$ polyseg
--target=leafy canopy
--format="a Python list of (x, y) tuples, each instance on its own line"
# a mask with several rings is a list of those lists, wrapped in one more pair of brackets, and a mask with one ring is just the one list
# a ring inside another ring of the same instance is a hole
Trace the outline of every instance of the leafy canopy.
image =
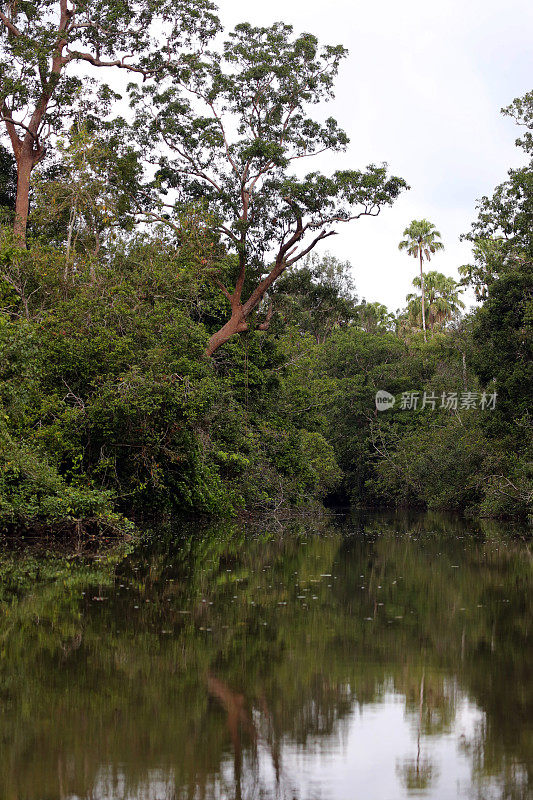
[(444, 245), (439, 241), (441, 235), (434, 224), (425, 219), (420, 220), (413, 220), (403, 233), (404, 239), (400, 242), (398, 246), (400, 250), (406, 250), (408, 254), (416, 258), (421, 257), (427, 261), (430, 261), (433, 254), (439, 250), (444, 249)]
[[(16, 153), (26, 137), (30, 137), (36, 161), (44, 156), (44, 142), (61, 129), (79, 104), (80, 97), (91, 93), (91, 83), (78, 72), (72, 72), (72, 65), (85, 64), (98, 68), (112, 67), (145, 76), (160, 74), (171, 57), (178, 63), (183, 48), (199, 50), (218, 29), (219, 24), (210, 0), (195, 0), (191, 3), (180, 0), (83, 0), (37, 0), (33, 2), (0, 2), (0, 104), (1, 116)], [(93, 111), (98, 116), (105, 114), (109, 91), (105, 87), (94, 100)]]
[[(343, 151), (349, 139), (332, 117), (321, 123), (309, 117), (308, 107), (333, 96), (333, 83), (346, 52), (340, 45), (320, 47), (316, 38), (308, 33), (295, 36), (290, 25), (279, 23), (267, 28), (239, 24), (224, 43), (221, 53), (191, 54), (187, 60), (187, 68), (170, 66), (167, 81), (148, 80), (143, 86), (131, 86), (133, 103), (138, 113), (137, 125), (148, 143), (158, 136), (168, 151), (159, 163), (159, 180), (166, 189), (175, 191), (178, 202), (201, 199), (219, 218), (217, 231), (239, 255), (241, 271), (237, 282), (244, 283), (243, 268), (248, 265), (261, 275), (274, 260), (279, 268), (270, 283), (288, 266), (310, 251), (318, 241), (333, 233), (335, 223), (378, 213), (384, 205), (390, 205), (406, 185), (402, 179), (388, 176), (385, 166), (372, 165), (365, 171), (341, 170), (328, 177), (314, 171), (300, 178), (293, 171), (298, 162), (325, 151)], [(255, 295), (252, 306), (261, 299)]]

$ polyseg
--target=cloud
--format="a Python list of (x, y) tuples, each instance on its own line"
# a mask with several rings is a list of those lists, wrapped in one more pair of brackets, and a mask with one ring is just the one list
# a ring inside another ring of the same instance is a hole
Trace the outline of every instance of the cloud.
[(267, 4), (251, 4), (238, 0), (222, 0), (219, 15), (227, 27), (244, 20), (264, 26), (280, 19), (293, 25), (296, 31), (312, 31), (325, 43), (343, 43), (351, 52), (339, 75), (335, 100), (319, 111), (337, 118), (352, 140), (346, 155), (316, 159), (314, 169), (331, 170), (341, 165), (360, 168), (371, 162), (387, 161), (392, 171), (406, 179), (413, 189), (376, 219), (364, 219), (341, 228), (340, 235), (327, 241), (331, 252), (352, 262), (359, 292), (370, 300), (379, 299), (393, 309), (403, 305), (415, 271), (412, 261), (396, 249), (403, 230), (413, 218), (427, 217), (440, 228), (446, 248), (432, 263), (432, 267), (457, 277), (457, 267), (469, 260), (469, 246), (457, 240), (475, 218), (475, 201), (505, 178), (508, 167), (521, 161), (514, 144), (516, 132), (512, 122), (501, 117), (499, 108), (532, 88), (529, 80), (533, 74), (533, 4), (527, 0), (452, 0), (430, 3), (420, 0), (383, 0), (372, 4), (342, 0), (327, 3), (305, 0), (272, 0)]

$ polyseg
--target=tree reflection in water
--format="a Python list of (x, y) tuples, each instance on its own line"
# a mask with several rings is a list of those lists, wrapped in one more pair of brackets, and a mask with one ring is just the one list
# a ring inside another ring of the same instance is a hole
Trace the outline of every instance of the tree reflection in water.
[(1, 680), (0, 796), (9, 800), (52, 798), (284, 798), (409, 797), (529, 798), (533, 757), (531, 657), (531, 561), (527, 543), (497, 526), (473, 525), (432, 515), (359, 518), (331, 518), (284, 525), (224, 525), (157, 533), (124, 560), (109, 578), (99, 565), (65, 566), (52, 578), (35, 583), (23, 557), (4, 571), (0, 624)]

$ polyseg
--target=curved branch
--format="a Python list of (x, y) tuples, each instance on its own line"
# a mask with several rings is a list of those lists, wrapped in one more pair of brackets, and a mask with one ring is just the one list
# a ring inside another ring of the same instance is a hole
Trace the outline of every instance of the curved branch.
[(323, 230), (310, 244), (310, 245), (298, 254), (291, 259), (288, 260), (285, 265), (286, 267), (290, 266), (294, 263), (299, 260), (310, 252), (318, 243), (320, 241), (330, 236), (336, 235), (337, 231), (331, 231), (327, 232)]
[(5, 122), (7, 130), (13, 149), (15, 156), (16, 156), (22, 146), (22, 142), (17, 135), (14, 125), (15, 125), (5, 101), (2, 106), (2, 117)]
[(230, 303), (230, 306), (232, 303), (232, 296), (226, 287), (222, 283), (222, 282), (218, 280), (218, 279), (214, 281), (215, 283)]
[(153, 72), (131, 65), (125, 63), (125, 58), (132, 58), (133, 54), (126, 55), (121, 59), (117, 59), (113, 61), (103, 61), (98, 57), (94, 56), (90, 53), (83, 53), (79, 51), (66, 51), (69, 53), (62, 58), (62, 62), (65, 66), (68, 62), (82, 60), (87, 62), (96, 67), (114, 67), (141, 74), (146, 79)]
[(8, 30), (9, 32), (18, 37), (22, 36), (22, 31), (20, 31), (8, 17), (0, 11), (0, 20)]
[(270, 326), (271, 319), (273, 314), (273, 306), (272, 301), (269, 305), (266, 316), (264, 321), (258, 325), (258, 330), (267, 330)]
[(9, 125), (18, 126), (24, 129), (34, 140), (38, 147), (40, 147), (39, 143), (39, 139), (37, 135), (31, 131), (31, 129), (23, 123), (12, 119), (12, 117), (7, 117), (3, 115), (0, 118), (4, 122)]

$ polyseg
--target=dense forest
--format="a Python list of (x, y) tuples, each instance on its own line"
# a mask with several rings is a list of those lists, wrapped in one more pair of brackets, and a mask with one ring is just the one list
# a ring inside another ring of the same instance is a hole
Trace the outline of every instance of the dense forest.
[[(84, 3), (0, 4), (0, 98), (3, 138), (0, 142), (0, 521), (4, 529), (84, 530), (100, 535), (130, 530), (143, 516), (187, 512), (231, 515), (243, 510), (284, 512), (313, 504), (418, 507), (497, 517), (526, 517), (533, 513), (532, 419), (533, 351), (533, 91), (503, 110), (520, 126), (524, 166), (509, 170), (491, 196), (481, 198), (463, 233), (474, 249), (472, 264), (460, 266), (460, 284), (427, 265), (443, 244), (435, 223), (410, 219), (398, 241), (413, 276), (413, 291), (398, 312), (358, 297), (352, 267), (329, 253), (325, 240), (348, 225), (369, 224), (410, 187), (381, 164), (324, 175), (313, 170), (313, 155), (346, 150), (349, 139), (333, 118), (318, 122), (309, 111), (330, 98), (344, 51), (279, 23), (265, 29), (243, 24), (226, 36), (210, 2), (94, 3), (93, 18)], [(461, 292), (472, 288), (479, 304), (466, 314)], [(390, 394), (388, 410), (376, 408), (378, 391)], [(125, 75), (121, 97), (107, 83)]]

